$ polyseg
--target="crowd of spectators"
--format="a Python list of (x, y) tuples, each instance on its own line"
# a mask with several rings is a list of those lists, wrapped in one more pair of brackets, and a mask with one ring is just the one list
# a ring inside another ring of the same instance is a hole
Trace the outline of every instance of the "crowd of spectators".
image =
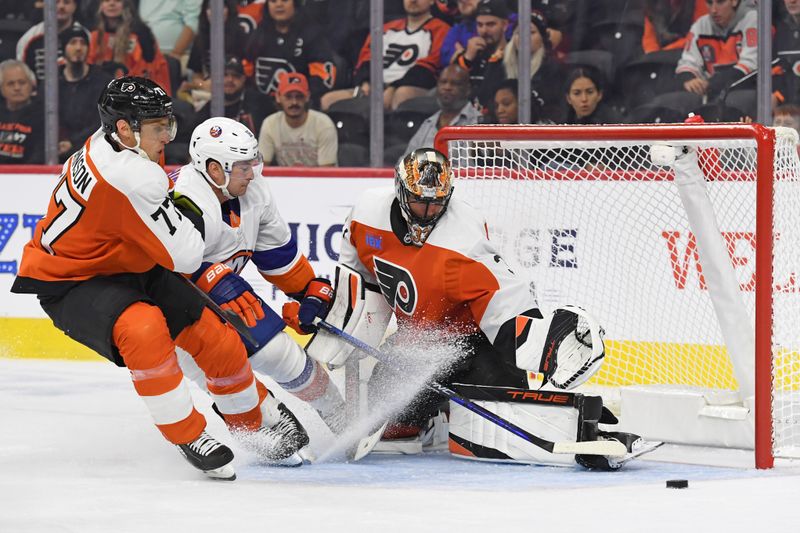
[[(587, 124), (683, 121), (689, 112), (706, 110), (707, 120), (755, 116), (756, 92), (757, 19), (754, 0), (531, 0), (530, 28), (531, 117), (522, 122)], [(245, 124), (257, 136), (266, 161), (273, 165), (313, 166), (368, 165), (370, 69), (369, 0), (224, 0), (225, 53), (224, 114)], [(519, 35), (518, 0), (388, 0), (384, 1), (383, 60), (386, 165), (407, 151), (429, 144), (441, 126), (481, 123), (516, 124), (519, 106), (517, 90)], [(174, 97), (180, 135), (166, 153), (167, 163), (180, 164), (188, 160), (187, 139), (193, 127), (210, 116), (210, 0), (56, 0), (56, 17), (59, 39), (59, 158), (66, 159), (97, 126), (93, 107), (102, 88), (111, 78), (125, 74), (150, 77)], [(0, 164), (44, 162), (44, 114), (41, 90), (44, 73), (43, 2), (0, 1)], [(776, 123), (797, 126), (800, 113), (800, 0), (780, 0), (773, 3), (773, 106)]]

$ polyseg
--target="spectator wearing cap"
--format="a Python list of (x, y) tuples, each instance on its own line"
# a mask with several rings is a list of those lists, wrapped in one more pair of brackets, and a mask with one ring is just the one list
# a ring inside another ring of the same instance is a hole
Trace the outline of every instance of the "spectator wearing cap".
[(24, 62), (12, 59), (8, 59), (0, 63), (0, 94), (2, 98), (0, 105), (0, 164), (44, 164), (44, 116), (42, 103), (32, 97), (36, 81), (34, 73)]
[(265, 162), (279, 166), (336, 166), (338, 145), (336, 128), (331, 119), (323, 113), (309, 109), (310, 91), (306, 77), (299, 73), (282, 73), (279, 78), (277, 101), (282, 110), (269, 116), (264, 120), (259, 133), (259, 149)]
[(453, 62), (470, 73), (472, 95), (482, 109), (490, 108), (496, 82), (485, 75), (488, 69), (490, 73), (498, 66), (502, 66), (504, 50), (507, 43), (505, 33), (509, 23), (509, 11), (504, 0), (481, 0), (476, 10), (476, 21), (477, 35), (469, 39), (466, 48), (454, 56)]
[(82, 25), (76, 24), (59, 34), (61, 46), (64, 52), (65, 64), (59, 80), (59, 138), (58, 147), (59, 157), (63, 161), (81, 145), (99, 126), (96, 115), (87, 111), (95, 106), (101, 92), (112, 78), (110, 74), (97, 66), (87, 64), (90, 37), (88, 32)]
[[(403, 101), (428, 94), (435, 86), (440, 67), (439, 55), (442, 44), (450, 26), (432, 15), (433, 0), (403, 0), (403, 7), (406, 14), (404, 18), (395, 19), (383, 25), (383, 52), (382, 56), (384, 89), (383, 98), (385, 110), (395, 110)], [(333, 103), (360, 95), (367, 96), (370, 91), (370, 49), (371, 39), (368, 37), (363, 44), (355, 70), (355, 88), (332, 91), (325, 95), (321, 101), (322, 109), (327, 110)]]
[(433, 146), (435, 136), (439, 129), (445, 126), (459, 126), (475, 124), (479, 122), (480, 114), (469, 100), (470, 89), (469, 74), (457, 65), (449, 65), (444, 68), (437, 82), (436, 96), (440, 110), (435, 113), (424, 121), (409, 142), (406, 153), (424, 147)]
[[(44, 22), (40, 22), (29, 29), (20, 39), (17, 44), (17, 59), (26, 63), (40, 81), (44, 79)], [(76, 24), (75, 14), (79, 6), (78, 0), (56, 0), (56, 21), (59, 34)], [(63, 65), (63, 49), (60, 45), (57, 53), (59, 65)]]
[[(561, 116), (562, 98), (562, 88), (565, 76), (564, 68), (554, 55), (548, 31), (548, 22), (544, 14), (538, 10), (532, 10), (530, 35), (531, 43), (531, 58), (530, 62), (531, 80), (531, 116), (528, 120), (533, 122), (557, 120)], [(484, 83), (478, 98), (483, 101), (489, 97), (492, 104), (500, 83), (507, 79), (518, 79), (519, 30), (517, 26), (511, 40), (506, 44), (501, 63), (496, 62), (487, 64)]]
[[(233, 54), (226, 57), (223, 86), (224, 98), (224, 116), (246, 125), (256, 136), (265, 118), (276, 111), (273, 100), (262, 95), (254, 88), (248, 86), (244, 66), (241, 59)], [(210, 118), (211, 114), (210, 109), (212, 103), (208, 102), (198, 112), (198, 123)]]

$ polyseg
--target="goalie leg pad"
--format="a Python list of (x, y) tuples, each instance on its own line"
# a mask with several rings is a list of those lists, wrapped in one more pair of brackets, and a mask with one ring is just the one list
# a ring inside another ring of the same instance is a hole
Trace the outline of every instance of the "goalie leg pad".
[[(381, 294), (366, 287), (359, 272), (342, 265), (336, 267), (334, 299), (325, 321), (374, 347), (378, 346), (383, 337), (393, 312)], [(307, 354), (318, 361), (335, 367), (342, 365), (356, 349), (336, 336), (320, 330), (314, 336), (306, 347)]]
[[(450, 453), (458, 457), (485, 461), (508, 462), (543, 465), (575, 466), (574, 455), (564, 454), (552, 454), (528, 442), (454, 402), (450, 401), (449, 446)], [(576, 440), (580, 421), (579, 410), (569, 405), (558, 405), (556, 396), (565, 394), (496, 387), (480, 387), (486, 394), (499, 397), (506, 396), (510, 390), (522, 393), (516, 397), (522, 399), (522, 394), (549, 395), (553, 402), (534, 403), (484, 400), (471, 398), (474, 402), (511, 422), (536, 435), (555, 442)]]

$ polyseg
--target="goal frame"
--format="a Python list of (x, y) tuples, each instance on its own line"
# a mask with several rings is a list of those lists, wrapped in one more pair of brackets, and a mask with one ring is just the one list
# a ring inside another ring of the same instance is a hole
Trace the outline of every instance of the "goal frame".
[(644, 124), (638, 125), (575, 126), (571, 125), (502, 125), (448, 126), (439, 130), (435, 138), (434, 148), (449, 156), (448, 143), (452, 141), (594, 141), (603, 140), (634, 141), (664, 141), (669, 142), (753, 139), (757, 146), (755, 173), (756, 177), (755, 329), (754, 380), (755, 466), (762, 470), (774, 467), (772, 404), (772, 321), (773, 306), (772, 291), (773, 269), (773, 169), (776, 135), (774, 130), (758, 124)]

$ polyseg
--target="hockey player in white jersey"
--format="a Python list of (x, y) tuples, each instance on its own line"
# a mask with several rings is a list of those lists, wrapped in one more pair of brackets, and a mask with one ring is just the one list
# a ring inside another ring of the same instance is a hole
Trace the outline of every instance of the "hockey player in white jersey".
[[(299, 250), (288, 226), (281, 216), (266, 181), (261, 178), (262, 164), (257, 141), (249, 129), (238, 122), (224, 117), (207, 119), (195, 128), (190, 141), (191, 164), (183, 166), (170, 176), (175, 180), (174, 196), (176, 204), (200, 217), (204, 235), (205, 251), (202, 265), (193, 278), (221, 307), (233, 310), (243, 318), (258, 346), (243, 338), (253, 370), (271, 377), (287, 391), (312, 405), (332, 430), (339, 431), (343, 423), (343, 400), (322, 365), (307, 356), (304, 350), (284, 331), (285, 321), (255, 294), (251, 285), (238, 274), (251, 260), (265, 279), (299, 302), (286, 307), (292, 311), (285, 318), (290, 325), (303, 335), (314, 331), (313, 318), (325, 316), (332, 293), (330, 281), (317, 277), (307, 259)], [(190, 358), (181, 358), (185, 372), (192, 377), (201, 378)], [(203, 379), (195, 380), (202, 385)]]
[[(448, 158), (430, 147), (410, 152), (396, 167), (395, 187), (369, 190), (358, 199), (344, 228), (336, 283), (336, 295), (327, 321), (374, 346), (380, 342), (392, 313), (396, 317), (398, 329), (388, 349), (402, 358), (402, 348), (420, 337), (419, 332), (431, 332), (463, 348), (466, 356), (451, 367), (440, 370), (436, 379), (476, 400), (492, 401), (516, 424), (551, 439), (594, 440), (598, 438), (617, 438), (630, 447), (637, 436), (599, 432), (598, 422), (615, 422), (613, 415), (602, 407), (602, 399), (562, 392), (582, 384), (599, 369), (604, 353), (601, 327), (581, 308), (565, 306), (543, 316), (524, 279), (510, 269), (488, 238), (487, 226), (479, 212), (455, 195)], [(550, 464), (574, 464), (574, 457), (553, 455), (510, 435), (456, 404), (450, 404), (449, 447), (452, 453), (465, 457)], [(426, 390), (393, 419), (383, 438), (421, 438), (430, 420), (443, 406), (442, 398)], [(321, 329), (307, 347), (308, 354), (332, 365), (341, 365), (355, 350)], [(370, 395), (403, 377), (391, 364), (378, 363), (370, 380)], [(576, 460), (591, 468), (614, 468), (615, 463), (602, 456), (579, 456)], [(528, 370), (542, 374), (548, 392), (527, 390)]]

